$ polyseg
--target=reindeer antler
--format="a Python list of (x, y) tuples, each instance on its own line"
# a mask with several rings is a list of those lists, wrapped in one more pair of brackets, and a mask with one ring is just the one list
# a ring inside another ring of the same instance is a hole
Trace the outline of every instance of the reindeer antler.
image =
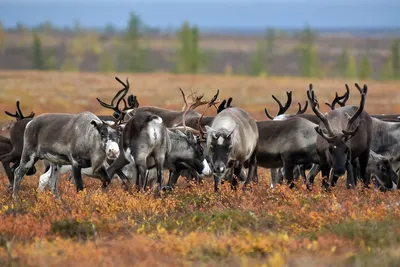
[[(111, 102), (111, 104), (108, 104), (102, 101), (98, 98), (96, 98), (97, 100), (103, 107), (114, 110), (116, 112), (120, 113), (121, 111), (118, 106), (128, 92), (129, 90), (130, 85), (129, 84), (128, 78), (126, 78), (126, 84), (123, 82), (117, 77), (115, 77), (116, 80), (124, 86), (124, 88), (117, 92), (117, 93), (114, 97)], [(118, 97), (118, 100), (116, 104), (114, 104), (114, 102)], [(126, 106), (126, 101), (125, 104)]]
[(357, 110), (349, 120), (345, 130), (341, 131), (347, 136), (352, 136), (355, 134), (359, 127), (359, 124), (356, 126), (354, 130), (349, 130), (351, 129), (353, 124), (358, 117), (360, 116), (364, 109), (368, 87), (365, 83), (363, 88), (362, 88), (357, 84), (359, 83), (355, 83), (356, 88), (358, 89), (361, 95), (361, 98), (359, 107)]
[[(285, 113), (289, 108), (292, 102), (292, 91), (288, 91), (286, 92), (287, 96), (287, 101), (285, 105), (283, 106), (281, 102), (273, 95), (272, 96), (273, 99), (277, 102), (279, 106), (279, 110), (276, 115), (277, 116), (278, 116)], [(272, 120), (275, 119), (269, 113), (265, 107), (265, 113), (268, 118)]]
[(308, 102), (307, 100), (304, 107), (302, 110), (301, 104), (302, 103), (298, 102), (298, 110), (296, 114), (296, 115), (300, 114), (304, 114), (308, 107)]
[[(336, 109), (335, 108), (336, 103), (337, 104), (342, 107), (345, 106), (346, 103), (349, 97), (349, 88), (347, 84), (345, 84), (346, 88), (346, 92), (343, 96), (339, 96), (337, 92), (335, 93), (335, 97), (331, 104), (327, 103), (324, 103), (332, 110)], [(341, 101), (342, 100), (344, 101)]]
[(231, 104), (232, 100), (233, 100), (231, 96), (228, 100), (226, 100), (224, 99), (220, 104), (217, 109), (217, 114), (219, 113), (223, 110), (227, 108), (232, 107)]
[[(185, 97), (185, 94), (181, 88), (179, 86), (179, 89), (181, 92), (184, 102), (184, 107), (183, 109), (184, 111), (182, 119), (184, 121), (182, 122), (184, 127), (186, 127), (186, 115), (189, 110), (192, 110), (202, 105), (204, 105), (208, 103), (208, 101), (202, 101), (202, 99), (204, 96), (204, 94), (200, 96), (194, 96), (197, 94), (192, 92), (192, 94), (187, 97)], [(192, 96), (192, 100), (189, 104), (187, 101), (187, 98), (190, 98), (188, 97)]]
[(201, 121), (204, 116), (205, 112), (212, 106), (216, 107), (216, 103), (217, 104), (221, 101), (217, 100), (219, 94), (219, 90), (217, 90), (217, 92), (211, 100), (207, 103), (207, 107), (206, 107), (198, 120), (198, 128), (200, 133), (200, 137), (206, 134), (206, 133), (202, 127), (201, 125)]
[(311, 107), (314, 112), (324, 124), (326, 129), (327, 130), (329, 135), (326, 135), (319, 126), (314, 127), (318, 133), (326, 139), (329, 140), (335, 137), (336, 136), (332, 130), (332, 129), (326, 117), (319, 111), (318, 104), (312, 84), (309, 84), (309, 89), (307, 92), (307, 96), (309, 100)]
[(4, 112), (9, 116), (13, 117), (17, 119), (17, 121), (27, 118), (33, 118), (35, 114), (34, 112), (31, 112), (30, 115), (29, 115), (25, 117), (22, 112), (20, 108), (20, 102), (18, 101), (16, 101), (16, 106), (17, 110), (15, 114), (13, 114), (7, 111)]

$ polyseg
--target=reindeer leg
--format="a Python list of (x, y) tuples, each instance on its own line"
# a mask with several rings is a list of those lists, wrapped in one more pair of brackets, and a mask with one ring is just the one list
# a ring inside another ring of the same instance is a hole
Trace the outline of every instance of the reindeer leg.
[(347, 189), (354, 189), (355, 187), (355, 181), (354, 177), (353, 166), (349, 160), (347, 163), (347, 181), (346, 183)]
[(270, 188), (275, 188), (275, 187), (277, 183), (278, 177), (277, 178), (278, 173), (277, 175), (277, 170), (276, 168), (272, 168), (270, 169), (271, 177), (271, 183)]
[(306, 186), (309, 191), (311, 189), (311, 185), (314, 184), (314, 180), (316, 175), (317, 175), (320, 170), (320, 165), (316, 164), (313, 164), (310, 170), (310, 171), (306, 177)]
[(287, 182), (290, 188), (293, 188), (295, 185), (293, 181), (293, 175), (294, 165), (291, 160), (287, 159), (285, 159), (283, 160), (284, 170)]
[(159, 155), (159, 156), (155, 158), (155, 162), (157, 170), (157, 188), (155, 193), (155, 197), (158, 197), (160, 193), (161, 187), (162, 189), (163, 173), (163, 168), (165, 160), (165, 156), (163, 155)]
[[(102, 181), (102, 187), (103, 189), (107, 188), (110, 183), (111, 183), (111, 179), (106, 170), (105, 166), (103, 165), (102, 165), (98, 168), (97, 172), (99, 175)], [(118, 171), (117, 172), (118, 174)], [(122, 180), (122, 177), (121, 178)]]
[(257, 167), (257, 163), (256, 152), (258, 151), (254, 151), (251, 157), (250, 156), (249, 167), (248, 174), (246, 182), (245, 181), (244, 186), (247, 186), (254, 178), (257, 174), (256, 172), (257, 170), (256, 165)]
[(301, 165), (295, 165), (294, 167), (293, 174), (293, 178), (296, 182), (298, 180), (301, 175), (301, 171), (300, 169)]
[(53, 169), (52, 167), (50, 183), (49, 185), (52, 192), (56, 197), (59, 197), (58, 185), (58, 181), (60, 176), (60, 173), (62, 166), (54, 165)]
[(325, 189), (325, 190), (329, 190), (330, 186), (330, 183), (328, 183), (329, 179), (329, 177), (331, 169), (329, 165), (320, 165), (321, 174), (322, 178), (322, 187), (326, 188)]
[(366, 188), (369, 188), (370, 178), (369, 174), (368, 176), (367, 173), (367, 167), (369, 159), (370, 150), (368, 148), (365, 152), (360, 155), (358, 159), (359, 165), (359, 173), (361, 180), (363, 180), (365, 189)]
[(10, 178), (10, 177), (14, 177), (12, 176), (14, 175), (12, 170), (9, 164), (6, 164), (2, 163), (3, 165), (3, 167), (6, 173), (10, 183), (9, 185), (9, 189), (12, 189), (12, 182)]
[(107, 173), (108, 177), (114, 177), (114, 176), (117, 171), (117, 170), (121, 170), (124, 167), (130, 163), (131, 162), (127, 159), (125, 157), (124, 152), (123, 154), (122, 152), (122, 150), (117, 159), (115, 159), (112, 163), (107, 169)]
[(298, 168), (300, 175), (302, 178), (304, 184), (306, 184), (307, 180), (306, 179), (306, 175), (305, 171), (306, 169), (306, 165), (304, 164), (300, 165), (299, 164)]
[(18, 193), (21, 182), (24, 176), (29, 170), (36, 162), (38, 160), (37, 156), (33, 151), (29, 154), (22, 155), (20, 164), (18, 167), (15, 171), (15, 178), (13, 186), (13, 198), (16, 199), (18, 198)]
[[(10, 165), (12, 161), (16, 167), (20, 165), (15, 165), (15, 164), (19, 162), (21, 155), (19, 152), (13, 149), (10, 153), (7, 154), (2, 156), (0, 159), (3, 165), (8, 177), (11, 187), (13, 186), (14, 182), (14, 176), (15, 170), (12, 173)], [(27, 172), (23, 174), (25, 175), (28, 171), (25, 171)], [(14, 166), (12, 167), (15, 169)]]
[(72, 166), (73, 177), (74, 177), (76, 187), (77, 191), (78, 192), (84, 189), (84, 186), (81, 173), (81, 166), (80, 168), (79, 164), (74, 163)]

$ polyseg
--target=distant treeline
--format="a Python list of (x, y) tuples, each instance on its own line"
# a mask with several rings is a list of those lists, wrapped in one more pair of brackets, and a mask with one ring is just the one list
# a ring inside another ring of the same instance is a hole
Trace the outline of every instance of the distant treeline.
[[(0, 58), (11, 51), (12, 47), (6, 47), (6, 39), (8, 34), (17, 33), (31, 33), (33, 41), (31, 51), (28, 55), (32, 64), (31, 68), (41, 70), (50, 70), (57, 69), (67, 71), (80, 71), (85, 58), (92, 57), (91, 65), (96, 64), (95, 70), (103, 72), (119, 71), (128, 72), (148, 72), (156, 70), (161, 70), (179, 73), (199, 73), (222, 72), (228, 75), (241, 74), (257, 76), (267, 76), (273, 73), (274, 63), (277, 63), (273, 59), (279, 51), (278, 42), (284, 33), (271, 28), (266, 30), (264, 38), (258, 41), (256, 49), (246, 54), (250, 63), (246, 68), (227, 64), (220, 70), (216, 70), (209, 67), (209, 62), (215, 60), (216, 54), (211, 51), (203, 51), (199, 45), (200, 35), (199, 28), (185, 21), (176, 33), (178, 43), (172, 57), (166, 56), (172, 67), (166, 69), (158, 65), (159, 61), (152, 58), (152, 52), (150, 48), (150, 38), (144, 37), (159, 33), (159, 29), (147, 27), (136, 14), (130, 13), (126, 29), (121, 32), (110, 24), (105, 26), (101, 33), (83, 28), (78, 21), (74, 21), (74, 26), (69, 28), (57, 29), (48, 21), (30, 29), (19, 23), (15, 28), (4, 30), (0, 21)], [(284, 73), (288, 75), (298, 75), (306, 77), (337, 77), (353, 79), (400, 79), (400, 38), (391, 40), (390, 55), (378, 71), (374, 68), (367, 50), (356, 58), (351, 48), (345, 45), (333, 64), (326, 67), (317, 43), (318, 32), (306, 26), (303, 30), (294, 34), (297, 41), (294, 50), (289, 52), (294, 55), (297, 73)], [(58, 32), (64, 34), (70, 32), (69, 41), (64, 41), (61, 60), (57, 53), (56, 48), (43, 44), (43, 39)]]

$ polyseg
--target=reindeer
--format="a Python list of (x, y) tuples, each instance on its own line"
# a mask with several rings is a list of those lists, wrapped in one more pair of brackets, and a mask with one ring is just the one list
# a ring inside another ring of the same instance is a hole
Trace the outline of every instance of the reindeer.
[[(372, 119), (372, 132), (371, 151), (377, 153), (381, 156), (386, 158), (390, 160), (392, 166), (394, 171), (398, 172), (400, 165), (400, 153), (397, 151), (400, 151), (400, 123), (394, 120), (396, 115), (371, 115)], [(340, 102), (340, 98), (336, 103), (343, 107), (346, 105), (346, 101)], [(354, 168), (357, 174), (359, 168), (358, 164), (355, 164)], [(346, 94), (348, 99), (349, 89), (346, 83)], [(335, 107), (334, 103), (335, 100), (330, 107), (333, 111)], [(385, 184), (391, 186), (390, 182)], [(379, 164), (384, 165), (382, 162)]]
[[(303, 109), (300, 102), (298, 102), (298, 112), (294, 115), (288, 115), (284, 113), (291, 107), (292, 99), (292, 91), (286, 91), (287, 99), (286, 104), (283, 106), (279, 99), (272, 94), (272, 97), (277, 103), (279, 107), (279, 110), (275, 116), (276, 117), (271, 116), (266, 108), (264, 110), (266, 115), (269, 119), (277, 121), (278, 120), (285, 120), (293, 116), (299, 115), (303, 115), (303, 117), (314, 117), (316, 116), (309, 116), (309, 114), (304, 114), (308, 107), (308, 100)], [(284, 172), (283, 168), (278, 169), (274, 168), (270, 168), (271, 176), (271, 187), (274, 187), (277, 182), (281, 182), (283, 180)], [(296, 166), (294, 169), (294, 176), (296, 180), (301, 174), (305, 181), (305, 170), (310, 166)]]
[[(214, 176), (214, 190), (218, 192), (222, 179), (228, 180), (234, 186), (233, 174), (240, 178), (240, 173), (243, 167), (249, 168), (248, 175), (246, 181), (240, 180), (247, 186), (256, 174), (257, 159), (256, 158), (258, 138), (259, 139), (256, 121), (249, 113), (242, 109), (234, 107), (223, 110), (215, 116), (210, 126), (206, 125), (206, 132), (201, 127), (201, 123), (198, 123), (201, 133), (206, 135), (206, 139), (207, 153), (209, 154), (213, 168)], [(199, 118), (201, 122), (202, 117)]]
[(26, 173), (35, 163), (38, 159), (44, 159), (52, 163), (59, 165), (72, 165), (73, 169), (73, 174), (77, 191), (82, 190), (84, 186), (81, 175), (81, 168), (92, 167), (94, 171), (101, 175), (104, 189), (111, 180), (106, 171), (103, 164), (106, 157), (112, 160), (119, 156), (119, 145), (120, 128), (117, 124), (110, 125), (100, 119), (91, 112), (83, 112), (78, 114), (49, 113), (40, 115), (27, 124), (24, 134), (24, 139), (23, 150), (19, 167), (15, 171), (15, 179), (13, 189), (13, 198), (17, 198), (20, 185), (22, 179)]
[(157, 194), (162, 187), (162, 180), (164, 168), (175, 171), (175, 164), (179, 163), (194, 169), (198, 172), (209, 176), (209, 168), (203, 154), (194, 146), (197, 142), (193, 134), (189, 131), (185, 134), (169, 130), (165, 125), (160, 117), (150, 112), (143, 111), (134, 114), (132, 118), (127, 123), (123, 130), (120, 148), (123, 152), (110, 166), (107, 170), (109, 177), (113, 176), (116, 171), (122, 168), (130, 162), (136, 165), (138, 177), (136, 178), (139, 191), (142, 190), (147, 186), (146, 175), (147, 170), (155, 167), (157, 170)]
[(319, 110), (317, 106), (317, 100), (311, 83), (307, 93), (312, 109), (321, 121), (318, 127), (315, 128), (319, 135), (317, 141), (317, 152), (319, 156), (319, 168), (321, 169), (323, 178), (329, 176), (329, 185), (324, 179), (323, 183), (327, 189), (336, 184), (338, 177), (347, 172), (347, 189), (354, 188), (356, 182), (353, 175), (353, 170), (352, 163), (358, 160), (360, 165), (360, 176), (363, 181), (365, 186), (368, 187), (369, 181), (366, 172), (370, 151), (372, 132), (372, 119), (364, 110), (365, 101), (368, 88), (365, 84), (363, 90), (357, 83), (355, 84), (361, 95), (360, 107), (352, 106), (347, 106), (336, 109), (324, 115)]
[[(107, 122), (113, 124), (116, 119), (119, 124), (123, 119), (125, 114), (131, 111), (139, 106), (136, 96), (132, 95), (128, 96), (128, 106), (124, 98), (128, 92), (130, 87), (129, 81), (127, 77), (126, 83), (123, 82), (117, 77), (114, 78), (125, 87), (119, 90), (113, 98), (110, 104), (105, 103), (98, 98), (95, 99), (105, 108), (113, 110), (113, 116), (105, 115), (97, 115), (98, 118)], [(56, 184), (60, 175), (72, 171), (72, 165), (56, 165), (45, 161), (46, 168), (45, 173), (40, 176), (39, 181), (39, 190), (43, 191), (46, 186), (50, 183), (50, 187), (53, 193), (58, 194), (56, 191)], [(83, 168), (81, 173), (87, 176), (95, 178), (103, 178), (98, 174), (93, 172), (93, 168), (89, 167), (90, 168)], [(117, 172), (117, 174), (122, 176), (127, 179), (126, 174), (129, 177), (135, 176), (132, 173), (132, 166), (129, 166), (123, 170)], [(121, 110), (119, 107), (121, 100), (124, 104), (124, 108)], [(72, 174), (68, 179), (68, 180), (72, 180)], [(122, 127), (125, 125), (121, 124), (119, 125)], [(118, 101), (115, 103), (113, 102)]]
[[(8, 151), (0, 155), (0, 160), (2, 163), (10, 183), (9, 188), (11, 191), (14, 180), (14, 171), (19, 164), (20, 158), (22, 153), (23, 145), (23, 136), (26, 125), (32, 120), (36, 113), (31, 112), (29, 116), (24, 116), (20, 108), (20, 102), (16, 100), (16, 110), (15, 114), (10, 113), (12, 112), (5, 111), (6, 114), (16, 119), (16, 121), (7, 124), (3, 129), (10, 130), (10, 137), (9, 141), (11, 145), (11, 149)], [(26, 174), (28, 175), (32, 175), (36, 173), (36, 169), (33, 165)], [(3, 142), (9, 143), (4, 138)], [(12, 168), (9, 164), (13, 163)]]

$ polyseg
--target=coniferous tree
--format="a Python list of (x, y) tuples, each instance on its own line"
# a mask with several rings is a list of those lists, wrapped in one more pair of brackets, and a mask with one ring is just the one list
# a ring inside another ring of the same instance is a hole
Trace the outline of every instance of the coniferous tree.
[(36, 69), (40, 70), (44, 69), (44, 61), (42, 47), (41, 40), (39, 36), (36, 32), (33, 32), (33, 68)]
[(393, 77), (395, 79), (399, 79), (400, 77), (400, 39), (396, 39), (392, 42), (391, 53), (391, 61), (392, 65)]
[(371, 78), (372, 68), (369, 59), (367, 55), (363, 55), (363, 56), (361, 60), (360, 66), (359, 77), (361, 79), (367, 79)]
[(313, 31), (307, 26), (299, 35), (300, 40), (300, 44), (297, 48), (300, 72), (301, 76), (308, 77), (315, 77), (319, 76), (319, 60), (318, 51), (315, 43), (317, 37), (317, 33)]

